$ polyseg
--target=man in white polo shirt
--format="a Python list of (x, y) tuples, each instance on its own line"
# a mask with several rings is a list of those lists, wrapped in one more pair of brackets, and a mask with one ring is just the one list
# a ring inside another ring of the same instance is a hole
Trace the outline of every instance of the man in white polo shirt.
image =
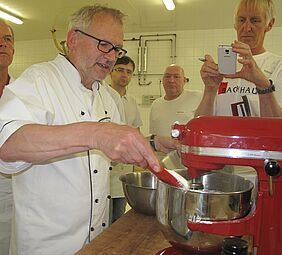
[[(118, 58), (110, 75), (111, 77), (111, 86), (118, 94), (122, 102), (124, 110), (125, 123), (130, 126), (139, 129), (143, 125), (137, 103), (134, 97), (127, 92), (127, 88), (130, 82), (134, 72), (135, 68), (135, 63), (131, 58), (127, 56), (123, 56), (122, 58)], [(125, 211), (126, 204), (126, 200), (124, 196), (122, 188), (122, 184), (119, 180), (119, 175), (134, 171), (133, 170), (133, 165), (119, 164), (112, 167), (111, 176), (111, 186), (112, 206), (112, 217), (111, 221), (113, 222), (119, 218)]]

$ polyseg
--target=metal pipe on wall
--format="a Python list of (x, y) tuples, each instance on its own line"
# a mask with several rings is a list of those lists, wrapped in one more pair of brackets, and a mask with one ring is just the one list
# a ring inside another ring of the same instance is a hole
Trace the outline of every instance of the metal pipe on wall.
[(143, 72), (146, 73), (147, 71), (147, 53), (148, 47), (146, 46), (144, 46), (143, 59)]
[[(171, 57), (174, 62), (176, 55), (176, 34), (153, 34), (151, 35), (140, 35), (139, 38), (139, 47), (143, 48), (142, 47), (142, 38), (149, 37), (161, 37), (165, 36), (166, 37), (171, 36), (174, 38), (170, 39), (166, 39), (167, 40), (171, 40)], [(147, 52), (142, 54), (143, 57), (140, 62), (140, 67), (137, 69), (139, 70), (140, 68), (140, 73), (148, 72), (147, 71), (147, 55), (148, 49), (144, 50)], [(165, 39), (154, 39), (157, 41), (157, 40), (161, 41)], [(146, 46), (146, 41), (152, 41), (150, 40), (146, 40), (145, 43), (145, 48)], [(174, 48), (173, 45), (173, 41), (174, 43)], [(153, 42), (153, 39), (152, 40)]]
[(137, 69), (138, 73), (141, 73), (142, 69), (142, 47), (140, 46), (138, 46), (138, 60)]
[[(149, 85), (153, 82), (147, 82), (146, 80), (146, 76), (149, 75), (155, 75), (157, 74), (147, 72), (148, 64), (148, 60), (147, 62), (148, 56), (148, 48), (147, 43), (150, 41), (170, 41), (171, 43), (171, 57), (172, 61), (175, 61), (176, 55), (176, 34), (152, 34), (148, 35), (140, 35), (138, 39), (134, 37), (130, 39), (124, 39), (124, 41), (138, 41), (138, 55), (137, 66), (138, 84), (143, 86), (144, 85)], [(146, 37), (157, 37), (157, 38), (156, 39), (142, 40)], [(159, 39), (158, 37), (171, 37), (173, 38)], [(145, 46), (143, 46), (143, 45), (143, 40), (145, 44)]]
[(144, 63), (143, 72), (147, 72), (147, 59), (148, 45), (147, 47), (148, 43), (148, 42), (152, 42), (165, 41), (170, 41), (171, 43), (171, 56), (170, 56), (173, 60), (174, 61), (175, 56), (173, 54), (173, 49), (172, 51), (173, 46), (172, 48), (173, 40), (171, 39), (151, 39), (149, 40), (145, 40), (145, 45), (144, 50), (146, 50), (146, 54), (145, 51), (143, 55), (144, 61)]

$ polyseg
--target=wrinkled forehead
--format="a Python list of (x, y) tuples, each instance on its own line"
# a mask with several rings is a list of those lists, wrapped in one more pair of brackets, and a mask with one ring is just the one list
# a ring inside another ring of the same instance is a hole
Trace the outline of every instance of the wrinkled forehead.
[(250, 1), (246, 2), (245, 2), (238, 6), (237, 11), (235, 15), (235, 17), (246, 16), (254, 16), (259, 17), (266, 18), (266, 11), (263, 5), (259, 4), (255, 0), (254, 2)]
[(123, 46), (123, 39), (124, 35), (123, 31), (123, 27), (122, 23), (113, 16), (112, 15), (107, 13), (103, 15), (102, 13), (97, 13), (93, 18), (87, 30), (89, 32), (96, 36), (100, 39), (108, 41), (112, 43), (117, 46)]
[(13, 36), (13, 33), (11, 29), (8, 25), (1, 21), (0, 22), (0, 33), (3, 37), (5, 35), (9, 35)]
[(177, 74), (183, 76), (184, 76), (183, 70), (179, 67), (175, 66), (170, 66), (172, 67), (169, 67), (166, 69), (164, 74), (166, 75), (170, 75)]

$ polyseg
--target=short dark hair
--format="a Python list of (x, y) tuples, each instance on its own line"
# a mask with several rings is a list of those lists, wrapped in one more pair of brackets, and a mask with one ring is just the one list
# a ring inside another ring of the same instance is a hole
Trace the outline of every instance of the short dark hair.
[(115, 64), (116, 65), (122, 64), (126, 65), (130, 63), (133, 65), (133, 72), (135, 69), (135, 64), (133, 60), (129, 57), (127, 56), (123, 56), (122, 58), (118, 58)]

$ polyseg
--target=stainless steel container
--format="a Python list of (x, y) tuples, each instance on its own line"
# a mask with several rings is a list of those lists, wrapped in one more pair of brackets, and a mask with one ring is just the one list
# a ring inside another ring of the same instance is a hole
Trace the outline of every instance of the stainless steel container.
[[(187, 251), (197, 252), (197, 254), (207, 254), (219, 251), (224, 237), (195, 231), (194, 233), (187, 228), (187, 221), (207, 220), (211, 222), (215, 220), (230, 220), (243, 217), (248, 214), (251, 208), (251, 193), (253, 186), (251, 182), (239, 176), (218, 172), (212, 172), (195, 180), (199, 185), (197, 190), (190, 189), (185, 190), (174, 187), (160, 181), (158, 183), (156, 205), (156, 215), (162, 231), (169, 242), (174, 246)], [(187, 171), (178, 172), (187, 178)], [(191, 180), (187, 180), (192, 188)]]
[(122, 182), (124, 194), (130, 206), (135, 210), (142, 213), (149, 215), (155, 215), (156, 207), (156, 200), (157, 178), (150, 172), (145, 171), (141, 172), (136, 172), (130, 173), (123, 175), (119, 178)]

